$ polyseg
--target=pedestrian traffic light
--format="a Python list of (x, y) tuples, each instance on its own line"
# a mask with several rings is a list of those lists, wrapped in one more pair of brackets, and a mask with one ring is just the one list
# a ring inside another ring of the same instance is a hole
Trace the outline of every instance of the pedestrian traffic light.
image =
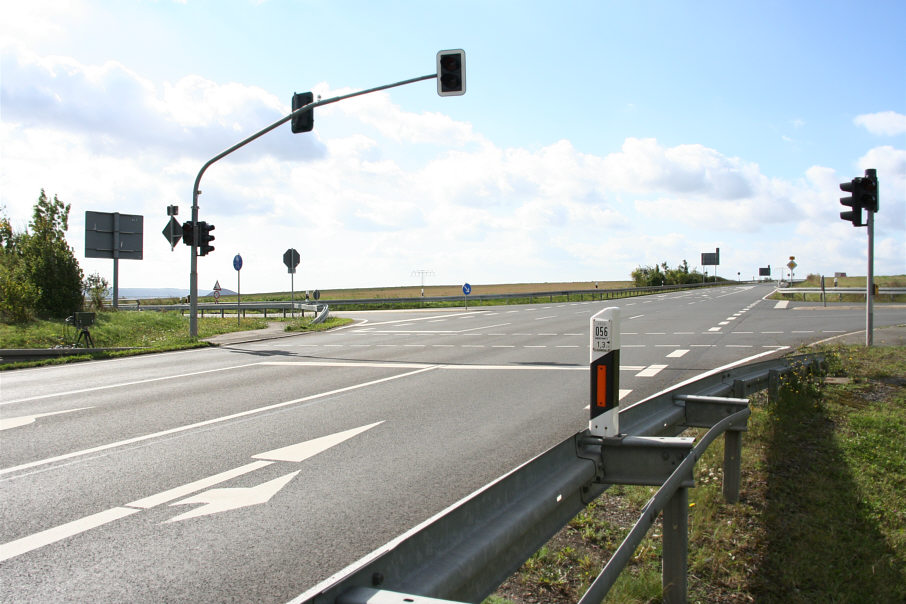
[(844, 206), (852, 208), (848, 211), (840, 212), (841, 219), (852, 222), (853, 226), (860, 227), (865, 225), (862, 219), (862, 205), (860, 205), (860, 200), (862, 188), (862, 177), (857, 177), (847, 183), (842, 183), (839, 185), (841, 190), (852, 194), (848, 197), (840, 198), (840, 203)]
[(209, 224), (203, 221), (199, 221), (198, 225), (199, 239), (198, 243), (199, 249), (198, 256), (204, 256), (215, 249), (215, 248), (209, 244), (216, 238), (210, 234), (215, 228), (214, 224)]
[(182, 224), (182, 233), (183, 243), (188, 246), (192, 246), (194, 243), (194, 223), (191, 221), (187, 221)]
[[(291, 128), (293, 133), (299, 133), (310, 132), (313, 128), (313, 108), (292, 115)], [(306, 92), (304, 93), (294, 93), (292, 100), (292, 108), (293, 112), (306, 105), (313, 103), (313, 92)]]
[(463, 95), (466, 90), (465, 65), (465, 51), (460, 49), (455, 50), (445, 50), (437, 52), (437, 91), (440, 96), (446, 96)]

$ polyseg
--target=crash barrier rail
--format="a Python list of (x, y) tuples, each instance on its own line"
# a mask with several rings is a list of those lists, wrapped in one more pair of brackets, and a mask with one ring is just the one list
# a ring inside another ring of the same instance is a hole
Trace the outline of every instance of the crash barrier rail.
[[(276, 310), (284, 313), (293, 308), (309, 310), (314, 306), (328, 305), (333, 307), (350, 306), (416, 306), (440, 302), (445, 303), (454, 302), (504, 300), (528, 300), (531, 304), (538, 300), (547, 300), (552, 303), (555, 298), (565, 297), (567, 301), (589, 299), (593, 301), (630, 297), (705, 287), (717, 287), (737, 284), (736, 282), (721, 281), (714, 282), (631, 288), (609, 289), (567, 290), (505, 294), (477, 294), (448, 296), (340, 299), (320, 300), (317, 304), (281, 301), (243, 302), (239, 304), (240, 309), (261, 311)], [(130, 304), (120, 301), (120, 310), (187, 310), (190, 304), (140, 304)], [(237, 302), (222, 302), (218, 303), (199, 303), (198, 307), (203, 316), (205, 310), (223, 313), (237, 307)]]
[[(327, 303), (318, 303), (314, 304), (308, 303), (277, 301), (266, 301), (264, 302), (220, 303), (200, 303), (196, 306), (202, 318), (206, 313), (220, 314), (222, 319), (227, 312), (234, 313), (238, 309), (244, 317), (248, 311), (262, 312), (266, 319), (268, 311), (282, 312), (285, 319), (288, 312), (297, 311), (304, 315), (304, 311), (314, 312), (316, 316), (314, 323), (324, 322), (329, 313)], [(119, 310), (177, 311), (188, 312), (191, 304), (185, 303), (177, 304), (120, 304)]]
[[(819, 371), (824, 359), (817, 353), (712, 371), (619, 411), (621, 436), (603, 439), (583, 430), (391, 541), (292, 600), (293, 604), (358, 604), (390, 602), (480, 602), (515, 572), (525, 561), (603, 491), (613, 484), (664, 485), (645, 507), (638, 521), (581, 602), (600, 602), (661, 510), (664, 509), (664, 602), (686, 601), (686, 584), (688, 489), (693, 486), (692, 467), (702, 452), (721, 432), (725, 439), (723, 492), (728, 503), (737, 501), (740, 481), (741, 437), (749, 413), (747, 395), (765, 389), (776, 397), (781, 375), (797, 368)], [(693, 426), (711, 428), (694, 449), (691, 438), (670, 438)]]
[[(866, 287), (832, 287), (823, 289), (819, 287), (779, 289), (775, 290), (775, 293), (783, 295), (808, 294), (819, 294), (823, 293), (830, 294), (852, 294), (865, 296), (866, 291)], [(906, 287), (884, 287), (877, 289), (874, 295), (902, 295), (906, 294)]]
[(610, 289), (564, 290), (502, 294), (476, 294), (474, 288), (469, 295), (418, 297), (351, 299), (333, 299), (324, 301), (334, 307), (347, 306), (409, 306), (428, 305), (432, 303), (460, 303), (467, 304), (477, 301), (512, 300), (527, 300), (531, 303), (546, 300), (551, 304), (555, 298), (565, 298), (566, 302), (589, 300), (607, 300), (706, 287), (717, 287), (737, 284), (734, 282), (720, 281), (703, 283)]

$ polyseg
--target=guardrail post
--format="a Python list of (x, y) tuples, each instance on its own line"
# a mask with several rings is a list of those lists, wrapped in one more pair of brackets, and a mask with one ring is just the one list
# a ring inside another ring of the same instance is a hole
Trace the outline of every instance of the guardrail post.
[(768, 402), (775, 402), (779, 399), (780, 381), (780, 377), (781, 373), (777, 370), (771, 369), (768, 373)]
[(742, 436), (741, 431), (730, 429), (724, 433), (723, 489), (724, 498), (726, 502), (732, 504), (738, 502), (741, 477), (741, 466)]
[(686, 603), (687, 589), (688, 526), (688, 489), (680, 486), (669, 500), (663, 511), (663, 551), (662, 574), (663, 603), (668, 604), (682, 604)]

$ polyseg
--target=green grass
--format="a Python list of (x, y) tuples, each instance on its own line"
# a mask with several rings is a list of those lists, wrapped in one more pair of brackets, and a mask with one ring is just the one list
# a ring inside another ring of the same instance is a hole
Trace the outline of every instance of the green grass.
[[(906, 602), (906, 348), (853, 346), (828, 349), (829, 375), (850, 377), (851, 383), (831, 385), (799, 374), (784, 379), (778, 400), (768, 402), (765, 392), (753, 397), (751, 418), (743, 438), (742, 483), (738, 504), (725, 504), (722, 494), (723, 439), (715, 441), (695, 466), (696, 487), (689, 491), (689, 602)], [(622, 540), (653, 492), (649, 487), (612, 487), (575, 518), (495, 594), (515, 602), (576, 602)], [(660, 602), (660, 524), (656, 523), (611, 591), (606, 602)]]
[[(245, 318), (237, 321), (235, 317), (226, 319), (206, 317), (197, 318), (198, 338), (190, 338), (189, 333), (189, 319), (178, 312), (144, 312), (123, 311), (96, 313), (95, 323), (89, 329), (95, 348), (131, 347), (138, 350), (98, 352), (88, 355), (61, 357), (48, 360), (0, 365), (0, 369), (6, 369), (69, 362), (91, 358), (105, 358), (135, 354), (209, 346), (203, 339), (225, 333), (262, 329), (270, 322), (283, 322), (289, 332), (321, 331), (349, 323), (351, 320), (331, 317), (323, 323), (311, 325), (311, 317), (283, 320), (279, 319)], [(49, 348), (69, 346), (75, 343), (79, 334), (77, 330), (61, 321), (36, 320), (23, 325), (0, 324), (0, 345), (4, 348)]]

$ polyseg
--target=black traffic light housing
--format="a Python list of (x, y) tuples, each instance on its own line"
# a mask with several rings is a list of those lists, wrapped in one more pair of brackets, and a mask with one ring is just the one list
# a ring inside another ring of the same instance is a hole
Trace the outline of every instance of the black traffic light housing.
[(183, 243), (188, 246), (192, 246), (194, 243), (194, 223), (191, 221), (187, 221), (182, 224), (182, 233)]
[[(291, 122), (291, 128), (293, 133), (301, 133), (310, 132), (313, 128), (313, 109), (293, 114)], [(306, 92), (304, 93), (294, 93), (292, 100), (292, 109), (294, 112), (298, 109), (307, 105), (313, 103), (313, 92)]]
[(204, 256), (215, 249), (215, 248), (209, 244), (216, 238), (211, 233), (215, 228), (214, 224), (209, 224), (203, 221), (199, 221), (198, 224), (199, 239), (198, 244), (199, 249), (198, 254), (200, 256)]
[(875, 169), (866, 169), (864, 177), (857, 177), (847, 183), (839, 184), (841, 190), (851, 194), (849, 197), (840, 198), (840, 203), (853, 209), (839, 213), (842, 220), (850, 221), (856, 227), (865, 226), (862, 213), (863, 209), (870, 212), (877, 212), (879, 208), (878, 181)]
[(440, 96), (453, 96), (465, 94), (466, 88), (466, 80), (465, 73), (466, 69), (465, 58), (465, 51), (460, 49), (439, 51), (436, 56), (437, 70), (437, 91)]
[(866, 225), (862, 218), (862, 207), (859, 203), (859, 198), (857, 194), (861, 177), (858, 177), (847, 183), (842, 183), (839, 185), (841, 190), (852, 194), (848, 197), (840, 198), (840, 203), (844, 206), (850, 207), (852, 209), (840, 213), (841, 219), (852, 222), (853, 226), (860, 227)]

